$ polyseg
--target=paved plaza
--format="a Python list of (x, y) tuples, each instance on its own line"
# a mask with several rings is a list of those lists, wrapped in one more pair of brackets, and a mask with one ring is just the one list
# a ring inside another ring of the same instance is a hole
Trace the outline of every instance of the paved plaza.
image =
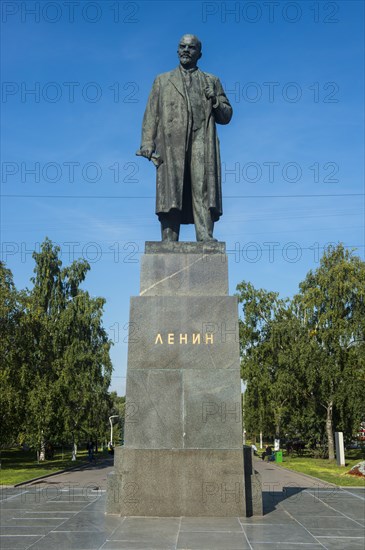
[(104, 512), (105, 508), (106, 477), (112, 468), (109, 461), (14, 488), (3, 487), (1, 493), (1, 549), (63, 550), (126, 549), (171, 550), (175, 549), (264, 550), (286, 549), (291, 550), (364, 550), (365, 504), (365, 489), (340, 489), (306, 476), (285, 470), (270, 463), (264, 463), (260, 460), (254, 463), (262, 475), (264, 510), (263, 517), (247, 518), (205, 518), (193, 517), (171, 518), (149, 518), (106, 516)]

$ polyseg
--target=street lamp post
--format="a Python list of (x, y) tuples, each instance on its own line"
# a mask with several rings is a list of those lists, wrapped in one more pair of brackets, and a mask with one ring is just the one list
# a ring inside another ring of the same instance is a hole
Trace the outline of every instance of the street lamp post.
[(109, 417), (110, 427), (111, 427), (110, 438), (110, 442), (113, 447), (113, 426), (112, 419), (115, 418), (119, 418), (119, 415), (113, 415)]

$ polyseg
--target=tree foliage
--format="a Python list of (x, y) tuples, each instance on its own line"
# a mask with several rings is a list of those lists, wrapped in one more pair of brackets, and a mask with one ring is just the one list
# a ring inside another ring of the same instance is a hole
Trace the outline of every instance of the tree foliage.
[(17, 291), (14, 284), (11, 271), (6, 268), (4, 263), (0, 262), (0, 332), (1, 336), (0, 353), (1, 370), (0, 371), (0, 404), (1, 418), (0, 441), (1, 445), (14, 439), (16, 435), (16, 430), (22, 417), (23, 401), (20, 390), (19, 361), (19, 348), (22, 342), (20, 327), (24, 313), (21, 296)]
[(240, 324), (240, 330), (242, 377), (247, 385), (245, 401), (245, 418), (246, 428), (248, 432), (262, 431), (268, 435), (287, 433), (304, 437), (309, 442), (321, 442), (326, 444), (329, 458), (334, 458), (333, 431), (343, 431), (351, 437), (365, 414), (362, 395), (362, 384), (364, 380), (365, 346), (365, 263), (341, 244), (324, 252), (317, 270), (309, 272), (299, 287), (300, 291), (292, 300), (281, 300), (277, 293), (256, 289), (249, 283), (243, 282), (237, 287), (239, 300), (243, 309), (243, 319)]
[[(46, 440), (57, 441), (76, 441), (90, 437), (95, 439), (102, 428), (105, 433), (111, 403), (108, 391), (112, 370), (112, 366), (109, 354), (111, 343), (102, 325), (102, 318), (105, 299), (92, 296), (80, 287), (91, 266), (84, 260), (76, 261), (64, 268), (59, 257), (60, 249), (46, 238), (39, 253), (33, 252), (35, 262), (33, 288), (22, 293), (18, 299), (9, 271), (3, 268), (1, 289), (7, 297), (6, 303), (6, 326), (2, 327), (6, 335), (7, 349), (3, 351), (7, 359), (9, 373), (16, 371), (16, 402), (20, 403), (18, 419), (18, 435), (23, 432), (27, 442), (41, 448)], [(10, 390), (9, 375), (4, 386)], [(12, 339), (17, 338), (16, 344)]]
[(359, 258), (340, 245), (335, 248), (331, 248), (323, 254), (319, 268), (314, 272), (310, 271), (300, 286), (300, 292), (296, 297), (301, 318), (307, 329), (311, 340), (307, 377), (308, 388), (317, 403), (324, 410), (329, 457), (334, 459), (334, 444), (333, 439), (334, 423), (337, 430), (354, 430), (361, 419), (361, 410), (359, 389), (364, 376), (365, 298), (365, 263)]
[(239, 292), (239, 301), (243, 304), (244, 322), (240, 322), (241, 364), (241, 374), (247, 385), (247, 395), (245, 401), (245, 413), (246, 428), (249, 432), (256, 426), (255, 432), (260, 431), (271, 434), (280, 434), (284, 422), (292, 408), (299, 399), (302, 393), (301, 380), (293, 371), (292, 366), (297, 350), (294, 344), (298, 339), (300, 331), (300, 327), (288, 300), (279, 299), (278, 293), (257, 290), (249, 283), (242, 282), (237, 288)]

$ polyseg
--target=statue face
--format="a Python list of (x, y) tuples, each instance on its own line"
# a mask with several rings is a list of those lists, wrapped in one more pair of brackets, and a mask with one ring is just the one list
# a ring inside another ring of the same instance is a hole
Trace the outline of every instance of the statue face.
[(201, 52), (200, 47), (198, 40), (194, 36), (190, 35), (186, 35), (182, 37), (179, 43), (178, 50), (178, 54), (181, 65), (186, 69), (190, 68), (195, 67), (198, 60), (201, 56)]

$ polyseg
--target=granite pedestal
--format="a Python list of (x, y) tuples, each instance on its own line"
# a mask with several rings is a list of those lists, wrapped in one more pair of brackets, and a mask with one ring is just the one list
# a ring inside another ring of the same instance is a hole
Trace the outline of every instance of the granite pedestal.
[(243, 453), (237, 298), (228, 295), (228, 269), (224, 243), (147, 243), (141, 262), (140, 296), (131, 298), (126, 396), (125, 445), (115, 449), (114, 471), (108, 476), (107, 513), (129, 516), (242, 516), (262, 513), (261, 490), (259, 475), (253, 471), (249, 447)]

